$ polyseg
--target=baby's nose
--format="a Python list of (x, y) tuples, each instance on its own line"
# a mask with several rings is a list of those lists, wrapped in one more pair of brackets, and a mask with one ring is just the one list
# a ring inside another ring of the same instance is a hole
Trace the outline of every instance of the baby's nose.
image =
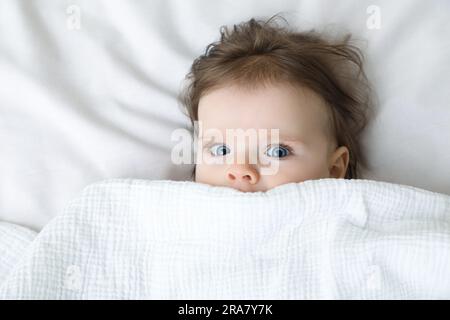
[(227, 172), (227, 180), (232, 183), (235, 182), (246, 182), (250, 184), (255, 184), (257, 183), (259, 179), (259, 175), (255, 169), (248, 165), (238, 165), (230, 168)]

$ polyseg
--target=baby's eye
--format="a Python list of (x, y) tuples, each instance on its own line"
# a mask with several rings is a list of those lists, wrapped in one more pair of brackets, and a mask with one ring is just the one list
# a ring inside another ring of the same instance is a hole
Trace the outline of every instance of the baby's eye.
[(266, 155), (270, 157), (278, 158), (282, 158), (288, 156), (290, 153), (290, 151), (288, 147), (280, 145), (272, 145), (274, 146), (269, 146), (267, 150), (266, 151)]
[(210, 149), (211, 154), (214, 156), (224, 156), (229, 153), (230, 153), (230, 148), (223, 144), (215, 144), (217, 145), (213, 145)]

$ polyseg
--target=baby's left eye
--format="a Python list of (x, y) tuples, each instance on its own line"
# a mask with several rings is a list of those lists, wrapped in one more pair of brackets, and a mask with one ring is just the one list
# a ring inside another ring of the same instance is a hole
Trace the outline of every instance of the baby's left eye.
[(279, 145), (273, 145), (275, 146), (270, 146), (266, 151), (266, 155), (270, 157), (278, 158), (282, 158), (287, 156), (290, 154), (290, 150), (287, 147)]
[(230, 148), (223, 144), (215, 144), (217, 145), (213, 145), (210, 149), (211, 154), (214, 156), (224, 156), (230, 153), (231, 152)]

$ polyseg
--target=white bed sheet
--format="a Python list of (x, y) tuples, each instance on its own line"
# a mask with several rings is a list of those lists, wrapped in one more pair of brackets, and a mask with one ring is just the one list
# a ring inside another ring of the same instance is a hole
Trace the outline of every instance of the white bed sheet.
[[(261, 1), (154, 0), (150, 1), (108, 0), (34, 1), (2, 0), (0, 7), (0, 220), (16, 223), (38, 230), (62, 209), (86, 184), (106, 178), (188, 179), (191, 166), (177, 167), (170, 162), (171, 134), (174, 129), (188, 126), (188, 119), (181, 113), (176, 96), (194, 58), (203, 52), (208, 43), (217, 40), (219, 27), (256, 17), (268, 17), (282, 11), (291, 24), (303, 28), (315, 27), (320, 30), (327, 23), (349, 31), (356, 36), (367, 53), (369, 75), (379, 96), (379, 107), (373, 122), (366, 131), (364, 142), (370, 168), (364, 173), (365, 178), (412, 185), (434, 191), (450, 194), (450, 95), (449, 91), (450, 63), (450, 2), (444, 0), (424, 1), (417, 0), (377, 1), (381, 19), (381, 29), (368, 29), (365, 24), (370, 14), (366, 11), (373, 1)], [(74, 12), (71, 8), (80, 9), (80, 29), (69, 29), (67, 23), (73, 22)]]

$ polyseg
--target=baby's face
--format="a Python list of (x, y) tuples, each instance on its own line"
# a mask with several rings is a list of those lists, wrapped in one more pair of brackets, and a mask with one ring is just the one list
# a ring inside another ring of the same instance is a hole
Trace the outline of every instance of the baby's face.
[[(199, 122), (202, 128), (199, 139), (198, 157), (202, 155), (202, 161), (197, 160), (195, 181), (217, 186), (227, 186), (246, 192), (265, 191), (282, 184), (322, 178), (344, 178), (348, 162), (348, 151), (346, 147), (336, 148), (328, 133), (327, 107), (321, 98), (309, 89), (278, 84), (247, 91), (236, 86), (230, 86), (213, 90), (200, 98), (198, 114)], [(227, 142), (227, 129), (246, 131), (250, 128), (254, 132), (264, 132), (259, 129), (265, 129), (267, 134), (263, 140), (259, 135), (256, 147), (248, 138), (244, 147), (239, 147), (237, 138)], [(276, 173), (266, 174), (262, 173), (269, 164), (277, 168)], [(274, 143), (270, 140), (277, 138), (271, 136), (271, 129), (278, 129), (279, 140)], [(250, 161), (250, 151), (259, 155), (258, 161)], [(208, 134), (208, 132), (221, 132), (223, 138), (217, 135)]]

